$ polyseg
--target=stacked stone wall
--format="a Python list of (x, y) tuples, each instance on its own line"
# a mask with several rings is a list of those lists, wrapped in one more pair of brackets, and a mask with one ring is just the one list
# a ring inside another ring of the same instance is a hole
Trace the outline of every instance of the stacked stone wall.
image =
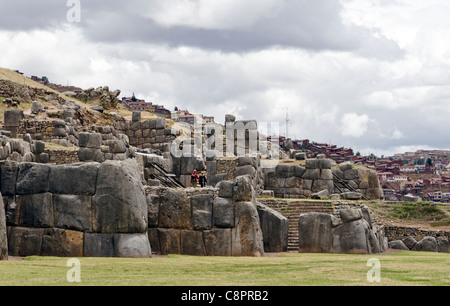
[(260, 256), (264, 254), (264, 247), (258, 212), (253, 188), (249, 177), (240, 177), (233, 181), (222, 181), (217, 188), (201, 188), (176, 189), (147, 187), (149, 235), (153, 250), (163, 254), (179, 254), (209, 256)]
[(140, 171), (135, 160), (128, 159), (124, 161), (107, 161), (103, 163), (89, 163), (65, 165), (49, 165), (33, 163), (17, 163), (9, 161), (0, 163), (0, 188), (5, 204), (9, 254), (13, 256), (23, 256), (100, 257), (148, 257), (152, 255), (147, 233), (147, 208), (145, 194), (140, 177)]

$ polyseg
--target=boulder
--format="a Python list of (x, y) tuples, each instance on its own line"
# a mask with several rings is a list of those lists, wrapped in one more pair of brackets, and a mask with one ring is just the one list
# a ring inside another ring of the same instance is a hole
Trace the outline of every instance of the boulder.
[(409, 248), (400, 240), (393, 240), (395, 241), (390, 241), (388, 245), (390, 249), (405, 250), (409, 250)]
[(437, 237), (438, 251), (439, 252), (450, 253), (450, 248), (449, 239), (445, 237), (439, 237), (438, 239)]
[(431, 236), (426, 236), (416, 244), (412, 250), (415, 251), (437, 252), (438, 252), (438, 244), (436, 238), (435, 238)]
[(96, 192), (92, 204), (94, 215), (93, 231), (97, 233), (143, 233), (147, 231), (147, 221), (148, 215), (146, 198), (144, 189), (142, 184), (140, 170), (136, 160), (132, 159), (128, 159), (124, 161), (114, 161), (108, 160), (101, 164), (98, 171), (98, 175), (96, 187)]
[(414, 247), (417, 243), (417, 241), (414, 237), (410, 236), (407, 237), (402, 240), (402, 241), (410, 250), (414, 248)]
[(311, 198), (314, 199), (327, 199), (329, 197), (329, 193), (327, 189), (320, 191), (311, 195)]
[(257, 203), (257, 207), (260, 223), (261, 230), (263, 235), (264, 251), (267, 252), (287, 252), (288, 236), (289, 227), (287, 218), (278, 212), (260, 203)]

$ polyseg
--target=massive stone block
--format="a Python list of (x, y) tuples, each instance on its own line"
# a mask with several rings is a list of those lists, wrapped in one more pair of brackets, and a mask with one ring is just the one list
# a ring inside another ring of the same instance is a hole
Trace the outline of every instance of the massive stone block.
[(11, 161), (5, 161), (0, 163), (0, 187), (2, 195), (7, 196), (15, 195), (16, 191), (16, 184), (17, 176), (19, 168), (19, 164), (17, 162)]
[(137, 258), (151, 258), (151, 249), (147, 233), (142, 234), (114, 234), (114, 257)]
[(88, 233), (84, 233), (84, 242), (83, 251), (85, 257), (114, 257), (115, 252), (114, 251), (114, 234), (106, 234)]
[(158, 228), (158, 233), (160, 245), (160, 250), (162, 255), (173, 254), (181, 254), (181, 237), (180, 230), (174, 229), (164, 229), (160, 228), (159, 230)]
[(257, 203), (257, 208), (259, 216), (261, 230), (263, 235), (264, 249), (265, 252), (287, 252), (288, 237), (289, 227), (287, 218), (278, 212), (260, 203)]
[(52, 166), (50, 171), (49, 180), (49, 192), (56, 194), (88, 195), (94, 195), (96, 191), (97, 178), (100, 165), (101, 164), (92, 162), (90, 163), (81, 163), (69, 165)]
[(53, 194), (54, 227), (73, 230), (83, 232), (92, 232), (92, 203), (91, 205), (92, 198), (91, 196), (67, 195), (59, 195)]
[(240, 202), (236, 204), (236, 217), (235, 226), (232, 230), (232, 256), (262, 256), (264, 253), (263, 237), (259, 222), (259, 216), (255, 205), (251, 202)]
[(213, 206), (213, 224), (215, 227), (226, 228), (231, 228), (235, 226), (235, 204), (232, 199), (216, 197), (214, 201)]
[(46, 229), (42, 238), (41, 256), (73, 257), (83, 257), (83, 233), (75, 231), (53, 228), (49, 229)]
[(54, 219), (53, 221), (52, 196), (50, 193), (39, 193), (41, 194), (24, 195), (20, 195), (16, 196), (16, 203), (19, 208), (19, 225), (24, 226), (38, 228), (46, 228), (53, 227)]
[(0, 260), (4, 260), (8, 259), (8, 246), (7, 235), (6, 220), (5, 209), (3, 199), (1, 193), (0, 194)]
[(27, 195), (40, 193), (44, 193), (48, 191), (48, 187), (50, 170), (50, 166), (48, 165), (32, 163), (21, 163), (19, 166), (18, 175), (16, 185), (16, 194), (23, 195)]
[(181, 190), (170, 189), (166, 189), (163, 195), (161, 195), (159, 210), (159, 227), (163, 228), (186, 229), (191, 229), (191, 206), (190, 199), (187, 197), (185, 192)]
[(181, 254), (196, 256), (206, 256), (206, 251), (203, 239), (203, 235), (202, 231), (181, 230), (180, 243), (181, 248), (180, 250)]
[(208, 230), (212, 228), (213, 220), (213, 196), (209, 194), (203, 194), (199, 195), (191, 197), (192, 216), (192, 223), (193, 229), (198, 230)]
[(335, 217), (329, 214), (319, 213), (312, 212), (300, 215), (298, 224), (299, 228), (299, 252), (308, 253), (327, 253), (331, 252), (333, 240), (331, 231), (333, 223), (336, 223)]
[(8, 229), (8, 244), (9, 254), (12, 256), (41, 256), (41, 251), (42, 241), (45, 229), (41, 228), (10, 227)]
[(232, 256), (231, 247), (231, 234), (232, 230), (229, 228), (227, 229), (215, 228), (210, 231), (205, 231), (203, 232), (205, 248), (207, 256)]
[(93, 201), (94, 222), (93, 227), (94, 232), (101, 233), (145, 233), (147, 230), (147, 224), (148, 213), (145, 192), (141, 180), (140, 171), (136, 161), (131, 159), (123, 161), (107, 161), (101, 164), (99, 168), (96, 191)]

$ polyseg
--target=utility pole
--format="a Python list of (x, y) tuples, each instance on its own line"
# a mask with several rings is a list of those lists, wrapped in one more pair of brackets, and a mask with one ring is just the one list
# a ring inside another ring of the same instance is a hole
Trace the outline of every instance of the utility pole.
[(290, 121), (288, 112), (288, 108), (286, 106), (286, 139), (288, 139), (289, 135), (288, 137), (289, 133), (289, 123)]

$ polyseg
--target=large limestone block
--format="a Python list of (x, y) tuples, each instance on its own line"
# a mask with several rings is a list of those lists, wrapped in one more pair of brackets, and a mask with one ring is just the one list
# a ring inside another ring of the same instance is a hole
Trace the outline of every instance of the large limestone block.
[(257, 203), (257, 208), (259, 216), (261, 231), (262, 229), (264, 248), (264, 252), (287, 252), (288, 236), (289, 227), (287, 218), (278, 212), (260, 203)]
[(85, 257), (114, 257), (114, 234), (108, 234), (88, 233), (84, 233), (84, 241), (83, 252)]
[(93, 198), (93, 230), (97, 233), (146, 233), (148, 225), (148, 212), (145, 192), (141, 180), (140, 171), (136, 161), (132, 159), (128, 159), (124, 161), (107, 161), (101, 164), (99, 168), (96, 190), (96, 194)]
[(199, 194), (201, 195), (196, 195), (191, 198), (192, 216), (192, 225), (194, 230), (208, 230), (212, 228), (213, 220), (213, 195), (209, 194)]
[(39, 228), (46, 228), (53, 227), (54, 219), (53, 221), (52, 196), (50, 193), (39, 193), (41, 194), (24, 195), (20, 195), (16, 196), (16, 203), (19, 208), (19, 225), (23, 226)]
[(336, 222), (336, 218), (329, 214), (310, 212), (312, 213), (301, 214), (298, 221), (299, 233), (299, 252), (304, 253), (331, 253), (333, 241), (331, 232), (333, 223)]
[(50, 166), (48, 165), (33, 163), (21, 163), (19, 166), (18, 175), (16, 185), (16, 194), (23, 195), (27, 195), (40, 193), (44, 193), (48, 191), (50, 168)]
[(162, 255), (175, 254), (181, 254), (181, 248), (180, 250), (181, 242), (181, 231), (176, 229), (164, 229), (160, 228), (159, 230), (158, 228), (158, 234), (160, 245), (160, 250)]
[(8, 244), (9, 254), (12, 256), (41, 256), (41, 251), (42, 241), (45, 229), (41, 228), (15, 227), (8, 227)]
[(2, 195), (6, 196), (10, 196), (15, 195), (16, 191), (16, 184), (17, 176), (19, 168), (19, 164), (17, 162), (11, 161), (5, 161), (0, 163), (0, 187)]
[(363, 219), (358, 220), (344, 223), (335, 228), (333, 232), (333, 240), (334, 238), (333, 247), (335, 252), (349, 254), (369, 254), (368, 237), (369, 227), (367, 222)]
[(231, 243), (231, 232), (232, 232), (231, 228), (213, 228), (212, 230), (203, 232), (205, 248), (207, 256), (232, 256), (231, 248), (232, 250)]
[(258, 212), (253, 202), (240, 202), (236, 204), (236, 215), (235, 228), (232, 229), (232, 256), (262, 256), (264, 253), (264, 249), (262, 232), (260, 226)]
[(180, 236), (181, 254), (185, 255), (200, 256), (206, 256), (206, 251), (204, 243), (202, 231), (182, 230)]
[(183, 190), (169, 189), (165, 189), (160, 198), (159, 213), (159, 227), (163, 228), (182, 229), (191, 229), (192, 225), (191, 216), (191, 201)]
[(92, 232), (92, 197), (83, 195), (61, 195), (53, 194), (54, 227), (61, 228), (85, 232)]
[(41, 256), (71, 257), (83, 257), (83, 244), (84, 236), (82, 232), (61, 229), (53, 228), (45, 229), (44, 234), (42, 238)]
[(213, 208), (213, 226), (221, 228), (231, 228), (235, 226), (235, 204), (231, 199), (218, 197), (214, 199)]
[(0, 260), (7, 260), (8, 258), (8, 245), (7, 236), (6, 219), (4, 203), (2, 197), (1, 192), (0, 194)]
[(114, 234), (114, 253), (115, 257), (132, 258), (151, 258), (151, 249), (147, 233), (142, 234)]
[(99, 163), (92, 162), (90, 163), (81, 163), (69, 165), (52, 166), (50, 171), (49, 180), (49, 192), (56, 194), (79, 195), (94, 195), (96, 191), (96, 187), (98, 172), (100, 165)]

